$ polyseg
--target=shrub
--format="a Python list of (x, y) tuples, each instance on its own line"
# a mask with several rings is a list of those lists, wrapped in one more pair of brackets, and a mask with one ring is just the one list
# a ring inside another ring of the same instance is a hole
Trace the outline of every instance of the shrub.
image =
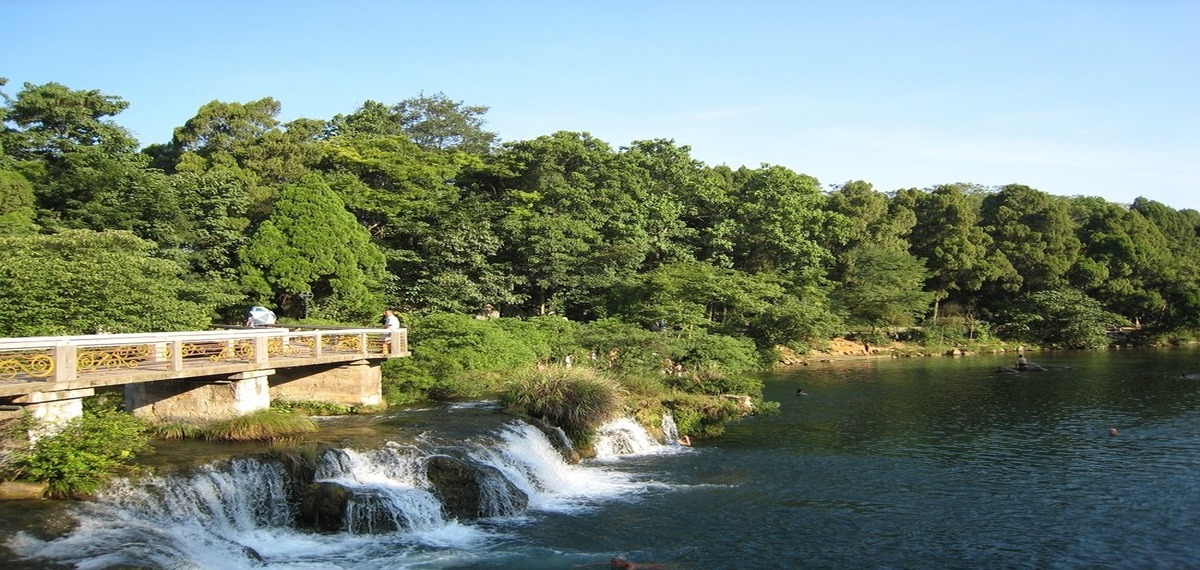
[(307, 415), (298, 412), (275, 409), (265, 409), (214, 424), (204, 430), (205, 439), (214, 440), (237, 441), (272, 441), (289, 438), (316, 431), (317, 426)]
[[(14, 468), (18, 479), (48, 482), (48, 494), (59, 497), (77, 497), (94, 492), (110, 478), (113, 472), (138, 454), (149, 448), (148, 427), (143, 421), (127, 413), (105, 408), (84, 410), (83, 415), (68, 421), (54, 433), (40, 437), (27, 449), (15, 452)], [(40, 428), (31, 420), (22, 424), (21, 428)]]
[(501, 397), (506, 406), (515, 412), (543, 419), (561, 428), (577, 442), (586, 442), (598, 427), (620, 413), (622, 390), (616, 382), (591, 369), (554, 367), (547, 370), (530, 371), (513, 379)]
[(271, 408), (287, 411), (299, 411), (311, 416), (324, 416), (347, 415), (354, 414), (359, 411), (357, 407), (346, 404), (331, 402), (309, 401), (297, 401), (277, 400), (271, 402)]
[(694, 371), (719, 371), (727, 373), (736, 373), (759, 369), (762, 365), (755, 346), (751, 340), (744, 338), (737, 338), (715, 334), (703, 334), (679, 340), (675, 360), (687, 370)]

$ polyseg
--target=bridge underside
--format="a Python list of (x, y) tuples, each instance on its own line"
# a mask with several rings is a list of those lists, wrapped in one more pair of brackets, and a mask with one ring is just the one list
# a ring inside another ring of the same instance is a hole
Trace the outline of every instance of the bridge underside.
[(362, 360), (338, 365), (318, 365), (280, 369), (272, 369), (243, 372), (226, 378), (184, 379), (125, 385), (125, 408), (134, 414), (154, 422), (179, 422), (202, 424), (229, 419), (270, 407), (272, 401), (317, 401), (359, 406), (373, 406), (382, 404), (381, 368), (378, 362)]
[[(270, 407), (272, 401), (312, 401), (343, 404), (351, 406), (377, 406), (383, 404), (380, 360), (364, 360), (296, 367), (245, 371), (230, 375), (164, 380), (124, 385), (125, 410), (154, 423), (181, 422), (200, 425), (230, 419)], [(95, 394), (94, 388), (38, 392), (14, 398), (0, 412), (0, 418), (17, 415), (26, 410), (39, 420), (50, 425), (65, 422), (82, 414), (82, 399)]]

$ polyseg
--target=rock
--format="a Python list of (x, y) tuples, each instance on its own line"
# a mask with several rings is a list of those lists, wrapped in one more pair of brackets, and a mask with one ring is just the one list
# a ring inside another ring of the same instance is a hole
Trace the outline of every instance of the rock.
[(470, 463), (448, 456), (434, 456), (427, 459), (425, 474), (442, 502), (443, 510), (448, 516), (463, 520), (486, 517), (511, 515), (525, 510), (528, 506), (528, 496), (506, 479), (498, 469), (490, 466)]
[(305, 528), (309, 528), (322, 532), (337, 532), (342, 530), (344, 525), (346, 508), (352, 494), (350, 490), (339, 484), (327, 482), (309, 484), (300, 502), (296, 518), (297, 525)]
[(16, 500), (39, 499), (44, 498), (48, 485), (45, 483), (32, 483), (15, 481), (0, 482), (0, 500)]

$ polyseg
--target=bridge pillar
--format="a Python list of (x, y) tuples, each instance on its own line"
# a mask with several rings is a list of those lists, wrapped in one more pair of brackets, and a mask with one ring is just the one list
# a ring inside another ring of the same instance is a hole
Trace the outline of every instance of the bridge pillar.
[(33, 417), (41, 422), (45, 433), (53, 433), (63, 424), (72, 419), (82, 415), (82, 399), (94, 395), (96, 391), (91, 388), (81, 389), (38, 392), (16, 397), (13, 402), (31, 413)]
[(125, 409), (137, 416), (157, 422), (177, 421), (195, 424), (202, 424), (229, 419), (270, 407), (270, 395), (268, 377), (276, 371), (267, 369), (242, 372), (221, 380), (192, 380), (186, 379), (130, 384), (125, 385)]
[(331, 368), (327, 365), (306, 366), (282, 369), (270, 379), (271, 400), (312, 401), (345, 404), (353, 406), (375, 406), (383, 404), (382, 391), (382, 378), (380, 362), (363, 359)]

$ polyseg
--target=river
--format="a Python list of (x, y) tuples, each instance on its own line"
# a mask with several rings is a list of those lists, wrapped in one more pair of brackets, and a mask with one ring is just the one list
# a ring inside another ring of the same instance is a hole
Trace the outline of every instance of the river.
[[(1012, 357), (881, 359), (829, 362), (764, 374), (766, 399), (783, 403), (778, 414), (736, 421), (721, 438), (699, 441), (691, 448), (657, 443), (627, 420), (608, 425), (601, 458), (576, 465), (565, 464), (542, 432), (502, 415), (490, 401), (389, 411), (369, 418), (326, 419), (321, 437), (343, 449), (318, 475), (365, 491), (377, 499), (370, 507), (393, 513), (401, 530), (354, 528), (327, 534), (292, 529), (277, 467), (255, 460), (216, 461), (229, 447), (173, 445), (148, 461), (164, 465), (214, 453), (210, 467), (116, 484), (94, 503), (0, 502), (0, 542), (9, 552), (5, 568), (272, 568), (311, 569), (440, 568), (603, 568), (614, 555), (671, 569), (799, 568), (1200, 568), (1200, 349), (1183, 348), (1034, 353), (1032, 360), (1048, 370), (1018, 374), (1002, 371)], [(529, 496), (529, 508), (470, 522), (445, 518), (418, 469), (422, 459), (449, 453), (491, 466)]]

